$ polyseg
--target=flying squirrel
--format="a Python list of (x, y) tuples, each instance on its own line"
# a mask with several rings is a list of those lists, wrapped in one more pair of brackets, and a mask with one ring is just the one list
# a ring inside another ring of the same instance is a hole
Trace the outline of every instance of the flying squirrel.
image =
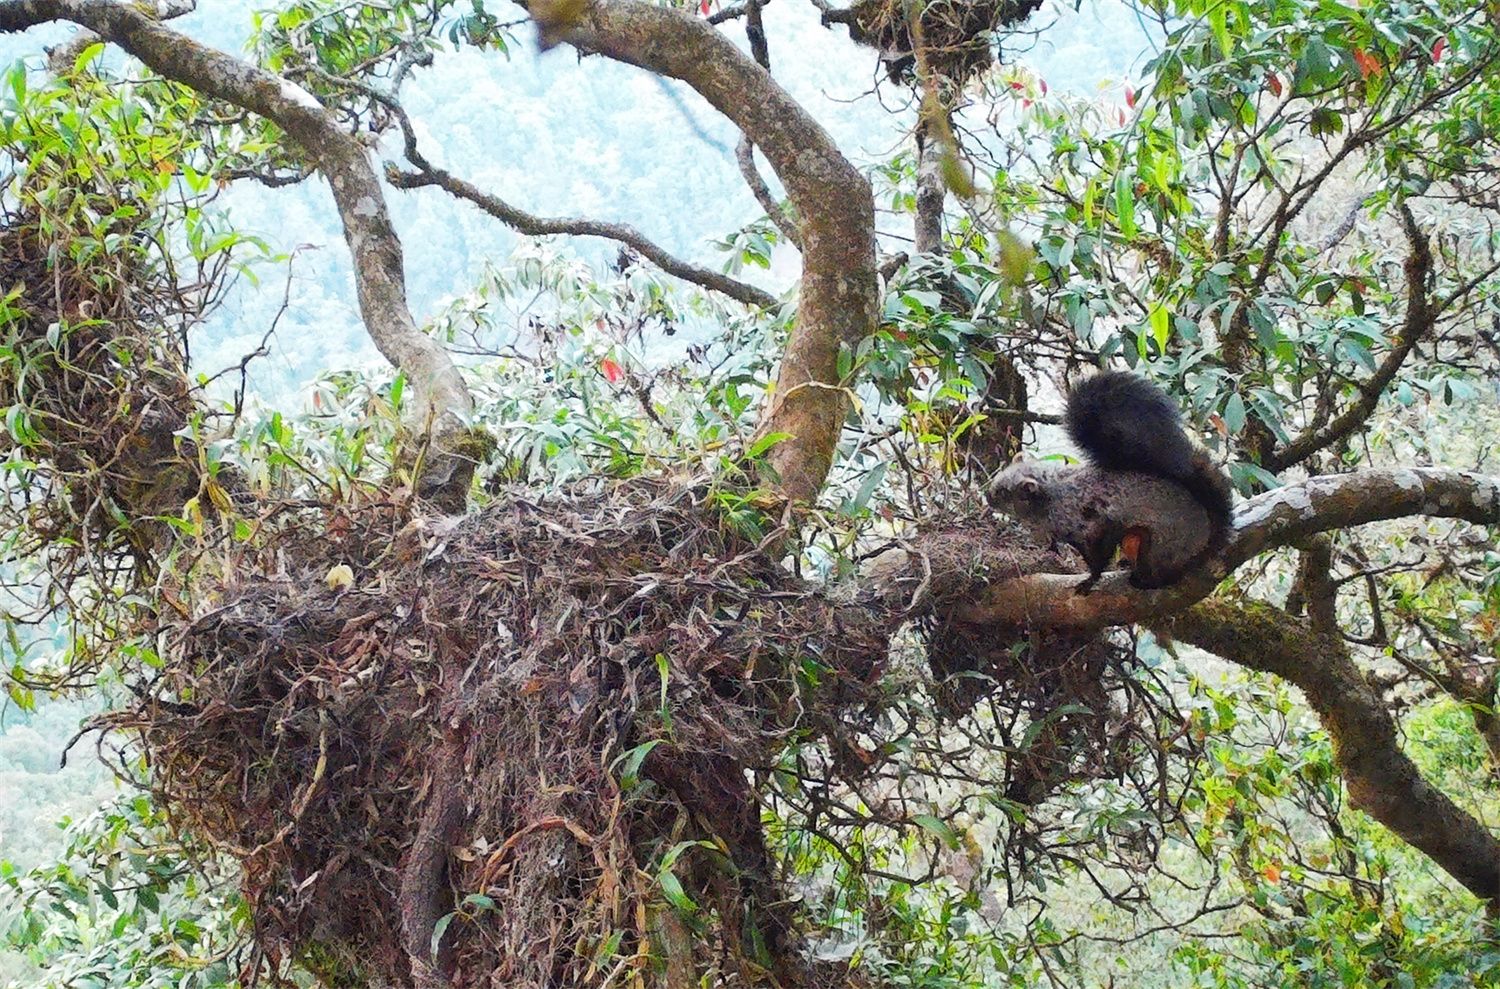
[(1029, 528), (1035, 537), (1050, 545), (1067, 544), (1078, 550), (1089, 568), (1089, 576), (1077, 586), (1077, 593), (1089, 593), (1118, 552), (1130, 567), (1130, 584), (1141, 589), (1162, 588), (1176, 583), (1223, 548), (1231, 528), (1232, 496), (1229, 479), (1185, 433), (1179, 408), (1165, 392), (1146, 379), (1127, 372), (1105, 370), (1077, 384), (1068, 395), (1064, 419), (1068, 435), (1088, 461), (1079, 466), (1028, 460), (1011, 464), (991, 481), (988, 494), (993, 505)]

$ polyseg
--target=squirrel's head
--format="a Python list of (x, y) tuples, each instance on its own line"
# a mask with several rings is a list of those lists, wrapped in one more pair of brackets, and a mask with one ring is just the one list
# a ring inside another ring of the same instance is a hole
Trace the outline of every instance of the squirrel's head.
[(1060, 465), (1032, 460), (1018, 460), (1003, 470), (991, 481), (987, 494), (989, 500), (994, 507), (1018, 519), (1025, 520), (1046, 514), (1053, 487), (1048, 482), (1050, 476)]

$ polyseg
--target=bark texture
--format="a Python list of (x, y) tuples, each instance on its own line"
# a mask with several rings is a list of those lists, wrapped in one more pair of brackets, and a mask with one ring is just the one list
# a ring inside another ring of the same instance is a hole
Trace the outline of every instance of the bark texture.
[(917, 169), (916, 213), (914, 224), (914, 250), (917, 255), (931, 254), (941, 250), (943, 233), (943, 212), (946, 196), (946, 185), (943, 177), (941, 159), (944, 151), (929, 125), (923, 124), (918, 128), (917, 141), (918, 162)]

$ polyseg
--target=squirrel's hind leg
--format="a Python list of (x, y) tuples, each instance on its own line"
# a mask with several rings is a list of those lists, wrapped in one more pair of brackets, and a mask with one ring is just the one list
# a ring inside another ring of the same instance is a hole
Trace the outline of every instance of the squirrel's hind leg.
[(1113, 560), (1120, 543), (1123, 531), (1119, 526), (1111, 523), (1104, 523), (1096, 526), (1088, 533), (1088, 537), (1075, 545), (1089, 568), (1089, 575), (1075, 587), (1074, 594), (1085, 595), (1091, 592)]

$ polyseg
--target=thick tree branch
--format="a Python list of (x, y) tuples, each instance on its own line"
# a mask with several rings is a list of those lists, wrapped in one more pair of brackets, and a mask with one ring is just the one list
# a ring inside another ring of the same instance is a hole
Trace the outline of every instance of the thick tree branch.
[(1319, 534), (1309, 539), (1300, 549), (1297, 574), (1287, 600), (1285, 610), (1295, 616), (1306, 614), (1316, 633), (1336, 636), (1339, 632), (1336, 609), (1338, 585), (1332, 578), (1332, 541), (1327, 535)]
[(1385, 390), (1391, 383), (1419, 340), (1430, 332), (1435, 316), (1427, 294), (1427, 283), (1432, 271), (1433, 260), (1428, 239), (1419, 229), (1409, 208), (1403, 202), (1399, 208), (1410, 250), (1404, 265), (1406, 288), (1406, 312), (1397, 338), (1388, 355), (1370, 376), (1358, 385), (1356, 399), (1347, 409), (1320, 428), (1301, 435), (1280, 449), (1268, 452), (1261, 458), (1264, 469), (1277, 472), (1301, 463), (1313, 454), (1349, 436), (1366, 423)]
[(105, 0), (0, 0), (0, 31), (13, 32), (54, 20), (68, 20), (115, 44), (163, 76), (211, 98), (225, 101), (274, 122), (309, 156), (328, 179), (351, 253), (361, 317), (377, 349), (411, 381), (420, 433), (432, 429), (435, 450), (427, 455), (419, 486), (424, 494), (450, 509), (462, 506), (474, 465), (459, 449), (473, 403), (466, 385), (445, 348), (417, 329), (406, 299), (402, 248), (389, 219), (382, 188), (369, 151), (339, 125), (338, 119), (302, 88), (227, 54), (208, 47), (152, 19), (134, 7)]
[[(1500, 479), (1457, 470), (1403, 469), (1317, 477), (1267, 493), (1239, 506), (1230, 543), (1210, 568), (1172, 588), (1147, 593), (1130, 587), (1123, 572), (1111, 575), (1086, 596), (1075, 593), (1081, 575), (1036, 574), (994, 581), (973, 601), (943, 608), (948, 618), (975, 625), (1030, 625), (1052, 629), (1137, 622), (1252, 669), (1273, 673), (1300, 687), (1334, 740), (1337, 760), (1354, 804), (1429, 856), (1474, 894), (1493, 902), (1500, 900), (1500, 843), (1484, 826), (1429, 784), (1401, 749), (1394, 721), (1376, 689), (1352, 661), (1337, 626), (1325, 531), (1414, 515), (1446, 517), (1500, 526)], [(1264, 603), (1239, 604), (1218, 598), (1202, 602), (1227, 572), (1268, 549), (1289, 544), (1305, 548), (1301, 581), (1308, 617), (1300, 619)], [(895, 550), (870, 561), (865, 574), (877, 596), (921, 599), (927, 587), (924, 568)]]
[(1300, 544), (1314, 534), (1378, 521), (1420, 515), (1461, 519), (1483, 525), (1500, 525), (1500, 479), (1459, 470), (1416, 468), (1367, 470), (1352, 474), (1319, 476), (1263, 494), (1240, 504), (1235, 515), (1235, 531), (1224, 551), (1210, 566), (1172, 587), (1146, 592), (1132, 588), (1123, 572), (1107, 575), (1089, 595), (1074, 593), (1081, 575), (1035, 574), (994, 582), (977, 598), (954, 610), (954, 618), (970, 623), (1031, 622), (1053, 627), (1094, 627), (1156, 621), (1186, 609), (1212, 592), (1225, 575), (1250, 559), (1274, 547)]
[(423, 163), (416, 172), (388, 168), (385, 175), (392, 185), (406, 190), (435, 185), (456, 197), (468, 201), (517, 231), (532, 236), (557, 234), (600, 237), (625, 243), (667, 273), (683, 280), (720, 293), (745, 304), (767, 308), (775, 306), (778, 300), (770, 293), (715, 271), (676, 258), (629, 225), (578, 218), (557, 218), (537, 216), (513, 206), (440, 168)]
[(1396, 725), (1377, 691), (1351, 660), (1337, 634), (1321, 633), (1266, 603), (1237, 604), (1217, 599), (1202, 603), (1173, 618), (1152, 624), (1173, 636), (1243, 666), (1276, 675), (1298, 686), (1330, 735), (1352, 804), (1425, 853), (1475, 895), (1492, 902), (1500, 898), (1500, 841), (1481, 824), (1424, 779), (1412, 760), (1402, 751)]
[[(771, 402), (761, 426), (761, 434), (783, 433), (790, 437), (772, 447), (766, 460), (778, 479), (780, 494), (791, 502), (809, 502), (817, 496), (828, 473), (849, 404), (838, 370), (840, 349), (853, 348), (875, 328), (878, 309), (873, 199), (869, 183), (840, 152), (825, 130), (756, 63), (705, 22), (678, 11), (631, 0), (595, 0), (576, 20), (540, 23), (545, 35), (685, 82), (734, 122), (765, 155), (788, 194), (800, 220), (803, 262), (798, 317), (787, 343)], [(533, 16), (546, 17), (535, 4)]]

